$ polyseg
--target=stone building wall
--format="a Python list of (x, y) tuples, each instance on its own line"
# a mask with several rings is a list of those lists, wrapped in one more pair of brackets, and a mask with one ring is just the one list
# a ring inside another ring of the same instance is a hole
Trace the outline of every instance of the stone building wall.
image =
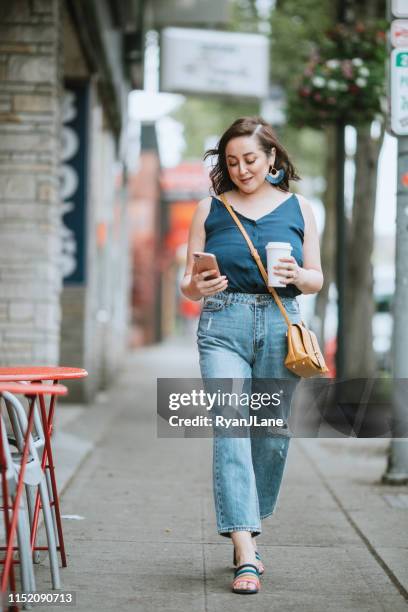
[(63, 365), (83, 367), (90, 373), (87, 379), (69, 383), (69, 401), (91, 401), (99, 389), (107, 387), (118, 371), (128, 345), (129, 278), (129, 249), (124, 159), (127, 121), (127, 96), (130, 86), (125, 40), (130, 28), (137, 26), (132, 12), (136, 5), (133, 0), (121, 0), (120, 10), (107, 0), (0, 0), (0, 364)]
[(59, 199), (59, 161), (61, 69), (61, 4), (59, 0), (16, 0), (3, 2), (0, 11), (0, 300), (0, 364), (22, 363), (55, 364), (59, 358), (60, 304), (61, 285), (59, 259), (60, 248), (59, 235), (60, 220)]

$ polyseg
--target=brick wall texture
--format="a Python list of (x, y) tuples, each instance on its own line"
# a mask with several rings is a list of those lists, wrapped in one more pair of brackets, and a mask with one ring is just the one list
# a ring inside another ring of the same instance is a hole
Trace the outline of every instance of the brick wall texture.
[(4, 0), (0, 12), (0, 284), (0, 362), (4, 365), (22, 363), (53, 364), (59, 362), (60, 300), (61, 285), (59, 259), (60, 245), (60, 208), (58, 191), (59, 181), (58, 177), (60, 144), (60, 114), (59, 103), (61, 88), (62, 61), (61, 44), (61, 0)]

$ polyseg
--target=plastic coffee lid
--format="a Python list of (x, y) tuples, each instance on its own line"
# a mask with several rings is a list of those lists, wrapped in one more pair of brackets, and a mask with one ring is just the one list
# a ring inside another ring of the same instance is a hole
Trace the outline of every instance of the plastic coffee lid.
[(267, 242), (266, 248), (282, 248), (286, 249), (288, 248), (292, 249), (292, 247), (290, 243), (284, 242), (269, 242), (268, 244)]

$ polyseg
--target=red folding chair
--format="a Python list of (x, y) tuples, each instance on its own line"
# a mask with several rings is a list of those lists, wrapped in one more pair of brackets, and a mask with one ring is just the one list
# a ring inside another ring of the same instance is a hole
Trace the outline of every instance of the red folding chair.
[[(44, 395), (48, 394), (55, 400), (56, 396), (67, 394), (67, 388), (61, 385), (53, 384), (54, 385), (35, 384), (25, 385), (18, 383), (0, 381), (0, 396), (6, 392), (15, 395), (24, 395), (29, 399), (26, 431), (23, 432), (24, 438), (17, 484), (12, 500), (9, 494), (7, 479), (7, 464), (3, 444), (3, 432), (0, 431), (0, 459), (1, 481), (3, 500), (3, 513), (6, 537), (5, 556), (1, 561), (3, 565), (0, 590), (2, 595), (6, 593), (8, 587), (15, 592), (14, 562), (14, 551), (18, 548), (14, 546), (21, 498), (24, 485), (24, 477), (29, 455), (29, 441), (33, 426), (35, 401), (37, 397), (44, 399)], [(4, 426), (0, 419), (0, 427)]]
[[(50, 394), (48, 406), (45, 399), (46, 393), (37, 393), (45, 442), (41, 465), (44, 471), (48, 471), (51, 488), (50, 495), (50, 503), (54, 510), (58, 539), (58, 549), (60, 553), (62, 566), (67, 567), (65, 547), (64, 543), (58, 491), (57, 487), (51, 441), (56, 401), (56, 394)], [(87, 371), (81, 368), (40, 366), (19, 366), (17, 367), (0, 367), (0, 381), (24, 381), (32, 383), (47, 381), (53, 381), (51, 388), (60, 381), (65, 380), (81, 379), (89, 375)], [(32, 527), (32, 538), (31, 542), (33, 551), (45, 550), (48, 548), (36, 545), (40, 505), (40, 497), (37, 492)]]

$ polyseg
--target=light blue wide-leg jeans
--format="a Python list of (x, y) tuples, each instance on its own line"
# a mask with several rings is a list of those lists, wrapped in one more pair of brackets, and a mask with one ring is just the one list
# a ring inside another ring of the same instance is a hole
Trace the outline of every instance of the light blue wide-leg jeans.
[[(282, 379), (290, 379), (285, 391), (284, 416), (289, 416), (291, 395), (299, 379), (283, 365), (287, 351), (286, 324), (272, 296), (268, 294), (253, 294), (220, 292), (213, 296), (205, 298), (197, 332), (201, 373), (205, 386), (211, 385), (211, 379), (233, 379), (240, 388), (240, 394), (253, 392), (258, 380), (261, 386), (266, 383), (269, 392), (276, 378), (276, 390), (282, 388)], [(244, 530), (251, 531), (253, 536), (261, 534), (261, 520), (274, 513), (279, 493), (289, 445), (289, 437), (278, 433), (253, 435), (252, 427), (250, 435), (218, 435), (214, 431), (213, 446), (213, 487), (218, 534), (229, 537), (232, 531)], [(297, 298), (281, 298), (291, 322), (297, 322), (301, 320)], [(218, 382), (214, 381), (214, 391)]]

